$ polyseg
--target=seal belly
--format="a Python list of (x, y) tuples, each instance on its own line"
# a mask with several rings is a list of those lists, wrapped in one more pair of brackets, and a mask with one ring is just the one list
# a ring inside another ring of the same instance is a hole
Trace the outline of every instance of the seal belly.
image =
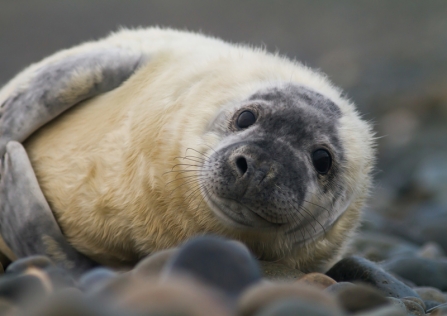
[[(84, 102), (71, 109), (33, 134), (24, 144), (43, 192), (62, 230), (68, 239), (78, 250), (94, 257), (99, 254), (103, 261), (112, 257), (121, 261), (135, 260), (129, 238), (122, 227), (127, 225), (122, 212), (124, 201), (117, 201), (114, 197), (117, 190), (127, 190), (118, 183), (122, 175), (124, 146), (126, 145), (126, 116), (129, 110), (125, 97), (120, 96), (119, 89)], [(116, 238), (107, 237), (117, 233), (121, 236), (118, 243)], [(97, 229), (84, 229), (93, 224)]]

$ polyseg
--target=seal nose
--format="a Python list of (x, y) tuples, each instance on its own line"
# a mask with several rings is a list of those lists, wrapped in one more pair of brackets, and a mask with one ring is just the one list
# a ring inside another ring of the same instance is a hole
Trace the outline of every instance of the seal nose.
[(270, 167), (268, 162), (261, 159), (258, 156), (252, 157), (254, 155), (247, 155), (243, 153), (240, 153), (231, 158), (233, 161), (232, 165), (234, 170), (237, 172), (239, 182), (240, 181), (251, 181), (252, 178), (256, 179), (260, 178), (264, 179), (269, 172), (270, 174)]
[(253, 147), (245, 147), (234, 152), (228, 157), (227, 171), (229, 171), (231, 175), (228, 179), (231, 184), (231, 188), (228, 193), (236, 199), (240, 198), (245, 195), (247, 191), (254, 192), (269, 186), (270, 180), (274, 178), (275, 172), (274, 164), (268, 154), (257, 148), (252, 146)]
[(248, 165), (247, 160), (246, 158), (242, 156), (238, 156), (237, 158), (236, 156), (235, 166), (236, 164), (236, 169), (240, 177), (241, 177), (246, 173), (248, 169)]

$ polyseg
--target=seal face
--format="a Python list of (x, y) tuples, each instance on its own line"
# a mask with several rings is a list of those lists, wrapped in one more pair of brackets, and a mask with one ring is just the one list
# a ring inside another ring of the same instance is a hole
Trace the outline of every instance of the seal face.
[[(296, 244), (303, 245), (320, 236), (329, 229), (340, 214), (330, 206), (345, 195), (343, 181), (338, 175), (345, 167), (344, 152), (338, 131), (341, 114), (339, 107), (326, 97), (305, 87), (292, 84), (286, 84), (282, 86), (264, 89), (254, 94), (226, 117), (227, 123), (221, 131), (225, 137), (205, 162), (200, 173), (202, 193), (206, 198), (208, 204), (218, 217), (229, 225), (243, 229), (272, 229)], [(320, 152), (323, 157), (313, 157)]]

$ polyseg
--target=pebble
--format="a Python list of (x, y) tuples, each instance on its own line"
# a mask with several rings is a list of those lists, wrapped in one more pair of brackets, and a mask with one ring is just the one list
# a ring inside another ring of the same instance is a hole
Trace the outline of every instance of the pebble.
[(295, 298), (296, 299), (287, 299), (276, 301), (271, 304), (267, 306), (259, 312), (254, 315), (259, 316), (294, 316), (298, 315), (315, 316), (325, 316), (329, 315), (334, 316), (343, 316), (342, 312), (332, 310), (326, 307), (315, 304), (308, 301)]
[(124, 289), (131, 287), (132, 281), (139, 280), (137, 279), (131, 278), (129, 274), (122, 274), (99, 283), (95, 287), (88, 289), (86, 293), (91, 297), (98, 300), (108, 300), (112, 299), (121, 295)]
[(404, 304), (407, 310), (410, 314), (411, 315), (420, 316), (424, 316), (425, 314), (425, 305), (423, 301), (417, 298), (412, 297), (410, 298), (402, 298), (401, 300)]
[(405, 312), (406, 315), (407, 309), (404, 303), (401, 299), (393, 297), (387, 297), (388, 302), (391, 303), (394, 307), (398, 308), (404, 312)]
[[(82, 275), (76, 283), (67, 271), (54, 265), (50, 259), (44, 256), (33, 256), (18, 260), (9, 265), (0, 280), (0, 314), (22, 315), (20, 311), (24, 310), (23, 316), (65, 315), (70, 316), (90, 315), (133, 316), (147, 315), (168, 316), (174, 315), (263, 316), (284, 316), (300, 314), (312, 316), (333, 315), (341, 316), (354, 314), (358, 316), (431, 315), (447, 315), (447, 295), (438, 288), (444, 280), (437, 280), (438, 284), (411, 288), (400, 281), (418, 284), (417, 277), (433, 283), (436, 275), (442, 279), (442, 269), (430, 270), (434, 263), (447, 266), (447, 260), (437, 243), (428, 243), (414, 251), (412, 243), (401, 247), (389, 244), (394, 239), (387, 236), (376, 241), (376, 245), (382, 243), (383, 248), (377, 257), (389, 258), (381, 266), (358, 256), (348, 257), (338, 262), (325, 274), (315, 272), (306, 274), (277, 262), (256, 261), (242, 243), (212, 236), (202, 236), (188, 241), (180, 247), (159, 251), (141, 260), (133, 270), (123, 273), (104, 268), (95, 268)], [(426, 264), (425, 268), (411, 266), (414, 262)], [(409, 276), (395, 270), (404, 271), (407, 264)], [(24, 306), (33, 305), (33, 310), (27, 310)]]
[(352, 284), (352, 286), (346, 286), (342, 288), (335, 293), (335, 297), (344, 309), (345, 310), (351, 313), (370, 310), (388, 304), (388, 301), (384, 295), (380, 291), (376, 289), (371, 286), (362, 284)]
[[(52, 285), (53, 289), (58, 290), (56, 289), (60, 289), (68, 287), (74, 287), (75, 285), (75, 281), (73, 276), (66, 270), (62, 268), (55, 266), (50, 266), (43, 270), (45, 276), (46, 275), (47, 275)], [(29, 269), (28, 269), (26, 273), (28, 273)]]
[(14, 305), (9, 301), (5, 299), (0, 298), (0, 315), (16, 315), (17, 311), (17, 309), (15, 305)]
[(137, 277), (146, 277), (159, 276), (163, 269), (165, 265), (172, 257), (178, 253), (178, 248), (172, 248), (170, 249), (162, 250), (148, 256), (140, 261), (135, 267), (131, 273)]
[(340, 292), (347, 288), (353, 287), (357, 286), (353, 283), (349, 282), (338, 282), (326, 288), (324, 291), (332, 295), (336, 295)]
[(170, 278), (169, 282), (159, 282), (159, 279), (150, 279), (146, 278), (139, 280), (133, 279), (133, 281), (125, 286), (116, 298), (117, 306), (124, 310), (136, 312), (139, 315), (154, 315), (169, 316), (173, 315), (184, 316), (229, 316), (231, 312), (230, 308), (218, 293), (212, 289), (192, 279), (178, 276)]
[(101, 285), (117, 276), (117, 273), (111, 270), (106, 268), (101, 267), (99, 268), (95, 268), (83, 274), (80, 278), (78, 282), (78, 286), (81, 290), (86, 292), (94, 290), (97, 286), (101, 286)]
[(418, 257), (412, 257), (408, 258), (402, 257), (397, 257), (387, 261), (382, 264), (383, 268), (404, 278), (409, 280), (418, 286), (429, 286), (437, 288), (443, 291), (447, 290), (447, 259), (430, 259)]
[(357, 313), (354, 315), (359, 316), (407, 316), (407, 312), (406, 309), (402, 309), (400, 306), (388, 305), (389, 306), (384, 306), (371, 310), (366, 311), (366, 312)]
[(425, 244), (417, 251), (417, 256), (424, 258), (431, 259), (436, 259), (441, 258), (446, 256), (445, 252), (437, 243), (433, 242), (429, 242)]
[(47, 268), (51, 266), (54, 266), (54, 264), (48, 257), (39, 255), (34, 255), (36, 256), (31, 256), (23, 258), (21, 258), (11, 263), (7, 268), (5, 272), (8, 273), (19, 273), (23, 272), (29, 268), (32, 267), (43, 269)]
[(24, 310), (21, 316), (100, 316), (135, 316), (130, 313), (119, 310), (111, 304), (104, 304), (101, 302), (86, 299), (80, 294), (76, 295), (64, 293), (60, 293), (52, 296), (47, 299), (40, 304), (36, 304), (36, 306), (31, 306)]
[(165, 279), (178, 274), (184, 274), (194, 278), (225, 293), (229, 298), (236, 299), (245, 289), (254, 284), (260, 282), (262, 278), (261, 271), (257, 262), (251, 255), (248, 249), (219, 237), (209, 236), (200, 236), (192, 239), (188, 241), (180, 248), (178, 252), (166, 265), (163, 271), (163, 275)]
[(264, 261), (260, 261), (260, 267), (262, 271), (263, 276), (267, 279), (271, 281), (293, 281), (300, 278), (306, 274), (299, 270), (291, 268), (285, 265), (280, 263)]
[(435, 301), (441, 303), (447, 303), (447, 297), (444, 293), (437, 289), (433, 287), (417, 287), (413, 289), (415, 290), (415, 292), (424, 300)]
[(429, 310), (440, 305), (441, 305), (441, 303), (434, 301), (429, 300), (425, 300), (424, 303), (426, 307), (426, 310)]
[(296, 281), (298, 283), (310, 285), (318, 288), (322, 290), (323, 290), (332, 285), (337, 283), (335, 280), (325, 275), (326, 274), (319, 273), (313, 272), (315, 273), (310, 273), (306, 274), (300, 278)]
[(447, 315), (447, 303), (436, 306), (430, 309), (427, 309), (426, 312), (428, 314), (431, 316), (436, 316)]
[(414, 297), (418, 297), (417, 293), (409, 287), (382, 269), (374, 263), (366, 259), (356, 256), (352, 256), (341, 260), (332, 267), (326, 274), (338, 282), (348, 281), (349, 282), (362, 282), (370, 284), (378, 289), (386, 296), (399, 298), (411, 296)]
[(427, 218), (423, 218), (425, 219), (417, 224), (420, 226), (420, 235), (425, 237), (428, 240), (436, 242), (446, 253), (447, 251), (447, 236), (446, 232), (447, 222), (447, 218), (444, 213), (444, 217), (434, 219), (427, 221)]
[(24, 304), (33, 301), (38, 301), (45, 296), (48, 292), (47, 287), (43, 284), (39, 278), (33, 275), (14, 275), (8, 276), (4, 275), (0, 280), (0, 298), (10, 301), (15, 304)]
[(420, 247), (401, 238), (377, 232), (361, 232), (353, 241), (351, 247), (353, 248), (352, 252), (373, 261), (380, 261), (385, 260), (391, 257), (407, 255), (411, 255), (415, 256)]
[(404, 300), (409, 300), (414, 302), (418, 304), (425, 310), (426, 308), (424, 301), (424, 300), (418, 297), (405, 297), (401, 299)]
[(250, 288), (243, 294), (238, 303), (238, 315), (243, 316), (248, 316), (255, 315), (269, 305), (277, 301), (288, 299), (294, 299), (305, 300), (311, 304), (318, 305), (338, 313), (342, 313), (339, 305), (335, 298), (316, 288), (311, 286), (307, 286), (303, 284), (295, 283), (262, 283)]

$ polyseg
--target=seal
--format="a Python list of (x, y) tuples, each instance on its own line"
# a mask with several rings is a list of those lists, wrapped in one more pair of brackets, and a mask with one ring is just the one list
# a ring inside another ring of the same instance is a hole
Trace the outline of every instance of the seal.
[[(203, 35), (167, 29), (151, 28), (135, 30), (123, 30), (99, 41), (87, 43), (58, 53), (26, 69), (1, 90), (0, 154), (4, 154), (10, 165), (29, 159), (30, 165), (24, 169), (30, 180), (35, 174), (36, 182), (32, 189), (44, 195), (33, 203), (46, 210), (38, 216), (15, 206), (19, 196), (26, 201), (23, 188), (2, 177), (0, 223), (10, 223), (9, 227), (41, 226), (44, 219), (47, 226), (56, 227), (47, 239), (58, 241), (52, 251), (45, 241), (33, 251), (60, 255), (72, 247), (69, 262), (78, 262), (80, 257), (113, 266), (133, 263), (149, 253), (174, 246), (193, 236), (208, 233), (216, 234), (243, 241), (259, 259), (279, 261), (304, 271), (324, 270), (339, 258), (358, 225), (360, 214), (369, 190), (374, 159), (374, 141), (371, 126), (360, 117), (355, 108), (325, 76), (298, 63), (262, 50), (229, 43)], [(26, 254), (17, 230), (0, 225), (2, 236), (14, 254)], [(14, 173), (14, 168), (2, 168), (2, 174)], [(42, 240), (41, 230), (34, 233), (34, 239)], [(17, 170), (14, 177), (22, 177)]]

